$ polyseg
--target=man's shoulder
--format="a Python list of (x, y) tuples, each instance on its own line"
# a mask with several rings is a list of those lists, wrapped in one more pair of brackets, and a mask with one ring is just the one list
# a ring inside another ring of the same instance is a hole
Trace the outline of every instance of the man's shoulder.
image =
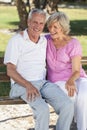
[(9, 42), (20, 42), (18, 41), (23, 40), (22, 33), (24, 31), (20, 31), (16, 33), (10, 38)]
[(20, 48), (22, 44), (23, 46), (24, 41), (23, 43), (23, 39), (19, 33), (20, 32), (16, 33), (10, 38), (8, 42), (8, 46), (15, 46), (13, 47), (20, 46)]
[(16, 33), (10, 38), (14, 40), (15, 39), (19, 39), (21, 36), (19, 32)]

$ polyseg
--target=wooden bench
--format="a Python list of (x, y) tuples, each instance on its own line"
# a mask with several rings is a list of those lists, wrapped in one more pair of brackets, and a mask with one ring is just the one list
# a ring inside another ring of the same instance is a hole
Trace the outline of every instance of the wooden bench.
[[(9, 96), (7, 96), (7, 92), (4, 94), (3, 95), (3, 90), (2, 92), (1, 90), (4, 88), (4, 91), (9, 91), (8, 92), (9, 94), (10, 86), (10, 80), (8, 76), (6, 74), (6, 67), (3, 63), (3, 56), (2, 58), (0, 57), (0, 91), (1, 92), (0, 95), (0, 105), (6, 105), (10, 104), (8, 105), (17, 104), (25, 104), (25, 103), (21, 98), (17, 98), (13, 99), (9, 98)], [(87, 74), (87, 56), (82, 57), (82, 60), (81, 61), (84, 68)]]

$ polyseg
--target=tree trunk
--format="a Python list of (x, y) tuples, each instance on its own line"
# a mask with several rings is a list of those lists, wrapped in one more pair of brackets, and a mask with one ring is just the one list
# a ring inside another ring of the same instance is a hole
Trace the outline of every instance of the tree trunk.
[(24, 30), (27, 26), (27, 19), (28, 15), (25, 3), (24, 4), (23, 0), (16, 0), (16, 4), (17, 8), (20, 21), (19, 25), (19, 29), (22, 30)]
[(57, 11), (58, 13), (58, 6), (59, 0), (48, 0), (47, 9), (47, 11), (50, 15), (51, 14)]

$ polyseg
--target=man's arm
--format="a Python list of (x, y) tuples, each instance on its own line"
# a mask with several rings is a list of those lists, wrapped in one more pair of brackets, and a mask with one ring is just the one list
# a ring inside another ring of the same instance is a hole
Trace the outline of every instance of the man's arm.
[(22, 86), (26, 88), (27, 98), (28, 100), (32, 100), (36, 98), (35, 97), (39, 96), (39, 93), (37, 89), (28, 81), (23, 78), (16, 70), (16, 66), (15, 65), (11, 63), (7, 63), (7, 75), (11, 78), (16, 82)]

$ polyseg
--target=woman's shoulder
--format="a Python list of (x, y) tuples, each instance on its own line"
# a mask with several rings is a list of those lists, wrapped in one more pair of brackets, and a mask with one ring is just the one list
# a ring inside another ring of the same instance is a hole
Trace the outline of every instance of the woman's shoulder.
[(73, 55), (77, 55), (82, 53), (82, 47), (78, 39), (74, 37), (73, 37), (69, 42), (66, 47), (67, 52)]
[(78, 42), (80, 41), (76, 38), (78, 37), (71, 37), (71, 40), (74, 42)]
[(80, 42), (76, 37), (72, 37), (70, 41), (69, 42), (68, 46), (81, 46)]

